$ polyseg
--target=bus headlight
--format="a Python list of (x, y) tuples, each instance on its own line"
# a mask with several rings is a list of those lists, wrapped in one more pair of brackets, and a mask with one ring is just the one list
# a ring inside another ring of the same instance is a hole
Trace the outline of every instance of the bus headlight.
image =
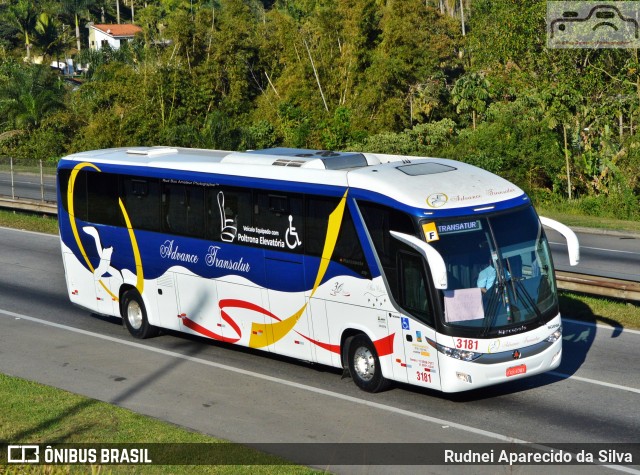
[(436, 343), (436, 347), (437, 351), (455, 359), (466, 361), (472, 361), (480, 357), (483, 354), (465, 350), (461, 350), (452, 348)]
[(551, 343), (558, 341), (562, 336), (562, 327), (559, 328), (553, 333), (544, 340)]

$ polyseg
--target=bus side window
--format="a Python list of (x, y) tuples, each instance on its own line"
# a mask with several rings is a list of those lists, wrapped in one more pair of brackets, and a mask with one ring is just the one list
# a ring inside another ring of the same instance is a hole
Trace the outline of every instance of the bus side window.
[(361, 243), (356, 230), (348, 208), (345, 208), (344, 216), (333, 255), (333, 260), (339, 262), (355, 271), (360, 275), (367, 278), (371, 278), (371, 273), (365, 258)]
[(170, 184), (164, 184), (162, 197), (163, 205), (163, 223), (167, 231), (172, 233), (197, 237), (202, 237), (203, 227), (203, 207), (204, 193), (202, 187), (192, 185)]
[(178, 234), (182, 234), (186, 228), (186, 199), (184, 185), (167, 184), (163, 184), (162, 194), (163, 220), (163, 228), (166, 232)]
[(191, 186), (187, 188), (187, 227), (186, 231), (188, 235), (200, 238), (203, 238), (204, 228), (204, 188), (200, 186)]
[(422, 258), (413, 252), (401, 251), (398, 254), (399, 281), (398, 284), (399, 290), (399, 294), (396, 299), (401, 306), (411, 314), (415, 316), (432, 327), (434, 323), (428, 296), (428, 283)]
[(221, 216), (217, 200), (218, 188), (213, 188), (207, 189), (205, 196), (205, 238), (211, 240), (219, 240), (221, 227)]
[[(371, 273), (365, 258), (361, 243), (356, 231), (349, 209), (345, 207), (343, 218), (335, 247), (332, 256), (332, 260), (352, 270), (362, 277), (371, 278)], [(329, 216), (335, 209), (339, 202), (338, 199), (310, 197), (307, 199), (306, 242), (306, 250), (307, 254), (320, 257), (323, 251), (327, 230)]]
[(251, 226), (252, 220), (252, 208), (251, 191), (232, 188), (216, 188), (207, 188), (205, 203), (205, 210), (206, 222), (205, 237), (211, 240), (232, 243), (238, 243), (237, 238), (238, 233), (242, 232), (243, 226)]
[(118, 176), (113, 174), (87, 171), (86, 175), (87, 181), (88, 221), (93, 223), (117, 226), (124, 226), (125, 224), (119, 204), (118, 189)]
[(73, 195), (73, 205), (75, 218), (80, 220), (87, 221), (88, 219), (88, 208), (87, 183), (87, 170), (80, 170), (77, 175), (75, 181)]
[(305, 248), (307, 254), (312, 256), (321, 257), (327, 231), (328, 221), (329, 216), (336, 207), (339, 201), (338, 199), (322, 198), (308, 197), (306, 205), (307, 212), (306, 215), (305, 228), (306, 232), (304, 236)]
[(125, 205), (133, 228), (158, 232), (162, 232), (161, 219), (161, 197), (160, 184), (157, 180), (153, 179), (130, 177), (124, 177), (123, 182), (123, 195)]
[[(305, 224), (303, 214), (303, 200), (302, 195), (289, 193), (260, 191), (255, 193), (255, 207), (254, 224), (256, 228), (257, 235), (263, 236), (268, 239), (278, 239), (284, 241), (285, 246), (282, 250), (288, 252), (299, 253), (303, 251), (305, 242), (304, 237), (304, 230)], [(269, 234), (262, 234), (266, 230)]]

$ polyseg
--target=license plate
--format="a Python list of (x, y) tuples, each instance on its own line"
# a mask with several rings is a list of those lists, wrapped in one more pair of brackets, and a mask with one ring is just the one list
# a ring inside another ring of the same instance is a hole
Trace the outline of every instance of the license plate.
[(525, 374), (526, 372), (526, 364), (516, 366), (512, 367), (506, 369), (506, 377), (514, 376), (516, 375)]

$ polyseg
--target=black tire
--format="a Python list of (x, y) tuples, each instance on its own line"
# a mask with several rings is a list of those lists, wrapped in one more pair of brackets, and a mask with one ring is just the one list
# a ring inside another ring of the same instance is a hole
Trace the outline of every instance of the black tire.
[(347, 360), (349, 371), (354, 382), (359, 388), (367, 392), (375, 393), (382, 391), (389, 386), (389, 381), (383, 377), (378, 356), (374, 346), (370, 340), (365, 335), (361, 334), (350, 338), (346, 341)]
[(143, 339), (155, 336), (157, 333), (157, 328), (149, 324), (146, 309), (144, 303), (139, 293), (134, 288), (124, 293), (121, 300), (121, 313), (125, 326), (132, 336), (138, 339)]

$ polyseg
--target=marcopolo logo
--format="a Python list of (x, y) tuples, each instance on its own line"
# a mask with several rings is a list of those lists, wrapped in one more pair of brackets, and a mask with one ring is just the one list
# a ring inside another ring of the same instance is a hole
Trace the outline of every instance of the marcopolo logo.
[(640, 48), (640, 1), (547, 1), (547, 47), (552, 48)]

